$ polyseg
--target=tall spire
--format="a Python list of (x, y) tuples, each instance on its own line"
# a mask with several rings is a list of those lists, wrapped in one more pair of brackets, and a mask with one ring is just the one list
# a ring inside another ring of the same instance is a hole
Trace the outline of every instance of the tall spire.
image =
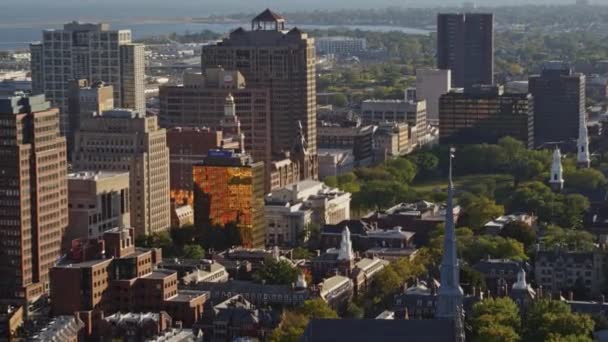
[(345, 226), (344, 231), (343, 229), (340, 247), (338, 256), (338, 260), (343, 260), (347, 261), (355, 259), (354, 258), (354, 253), (352, 247), (352, 243), (348, 226)]
[(582, 113), (580, 116), (579, 131), (579, 136), (577, 142), (577, 165), (582, 168), (590, 168), (590, 157), (588, 149), (589, 147), (588, 135), (586, 119), (586, 113)]
[(561, 153), (557, 145), (553, 153), (553, 157), (552, 161), (550, 177), (551, 177), (549, 181), (551, 187), (554, 192), (561, 192), (564, 186), (563, 171), (562, 163), (561, 158)]
[(456, 328), (456, 341), (460, 342), (465, 340), (464, 328), (463, 295), (463, 291), (460, 286), (459, 273), (460, 269), (457, 254), (455, 227), (453, 212), (453, 192), (452, 165), (455, 149), (450, 147), (449, 164), (449, 171), (448, 194), (446, 209), (444, 243), (442, 260), (440, 268), (441, 284), (438, 293), (438, 302), (436, 314), (436, 318), (449, 319), (453, 320)]

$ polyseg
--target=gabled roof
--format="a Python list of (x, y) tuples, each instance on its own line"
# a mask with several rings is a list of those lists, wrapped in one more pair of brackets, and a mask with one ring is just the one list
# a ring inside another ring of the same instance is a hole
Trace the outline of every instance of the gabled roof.
[(267, 9), (254, 18), (253, 21), (267, 22), (272, 21), (282, 21), (286, 20), (280, 15), (274, 12), (267, 8)]

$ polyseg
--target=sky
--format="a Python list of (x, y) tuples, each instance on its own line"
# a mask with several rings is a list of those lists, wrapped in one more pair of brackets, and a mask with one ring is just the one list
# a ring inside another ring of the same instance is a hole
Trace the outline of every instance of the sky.
[[(318, 9), (369, 8), (378, 8), (394, 6), (405, 7), (440, 6), (452, 6), (461, 4), (466, 0), (376, 0), (372, 1), (366, 0), (0, 0), (0, 23), (9, 24), (16, 23), (29, 24), (33, 22), (48, 23), (64, 21), (68, 19), (100, 19), (109, 20), (113, 18), (120, 19), (133, 17), (137, 18), (150, 17), (158, 18), (163, 17), (176, 17), (193, 16), (202, 17), (215, 14), (246, 13), (256, 12), (269, 6), (279, 12)], [(476, 0), (476, 4), (481, 5), (520, 4), (529, 3), (529, 0)], [(576, 0), (538, 0), (534, 3), (550, 3), (559, 4), (574, 3)], [(594, 3), (606, 3), (608, 0), (594, 0)]]

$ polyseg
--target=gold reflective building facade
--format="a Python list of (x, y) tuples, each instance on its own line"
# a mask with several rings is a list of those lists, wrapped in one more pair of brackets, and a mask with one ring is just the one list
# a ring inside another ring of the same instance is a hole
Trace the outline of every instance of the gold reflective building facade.
[(249, 247), (263, 247), (265, 235), (264, 200), (264, 162), (252, 162), (249, 156), (228, 151), (211, 151), (202, 165), (193, 166), (195, 224), (198, 228), (213, 225), (225, 226), (232, 223), (236, 223), (241, 235), (243, 245)]

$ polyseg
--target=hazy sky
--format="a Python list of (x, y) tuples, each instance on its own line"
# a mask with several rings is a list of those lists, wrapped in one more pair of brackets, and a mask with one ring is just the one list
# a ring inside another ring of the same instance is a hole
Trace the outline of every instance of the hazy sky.
[[(120, 19), (126, 18), (159, 17), (204, 16), (215, 14), (253, 12), (269, 7), (279, 11), (307, 10), (316, 9), (367, 8), (379, 8), (391, 6), (410, 7), (433, 6), (452, 6), (461, 4), (466, 0), (374, 0), (232, 0), (0, 0), (0, 22), (6, 23), (29, 23), (33, 21), (48, 22), (75, 18), (90, 19), (103, 19), (108, 20), (114, 17)], [(531, 2), (528, 0), (476, 0), (477, 5), (523, 4)], [(534, 3), (553, 3), (557, 4), (574, 3), (576, 0), (541, 0)], [(594, 3), (604, 3), (608, 0), (595, 0)]]

